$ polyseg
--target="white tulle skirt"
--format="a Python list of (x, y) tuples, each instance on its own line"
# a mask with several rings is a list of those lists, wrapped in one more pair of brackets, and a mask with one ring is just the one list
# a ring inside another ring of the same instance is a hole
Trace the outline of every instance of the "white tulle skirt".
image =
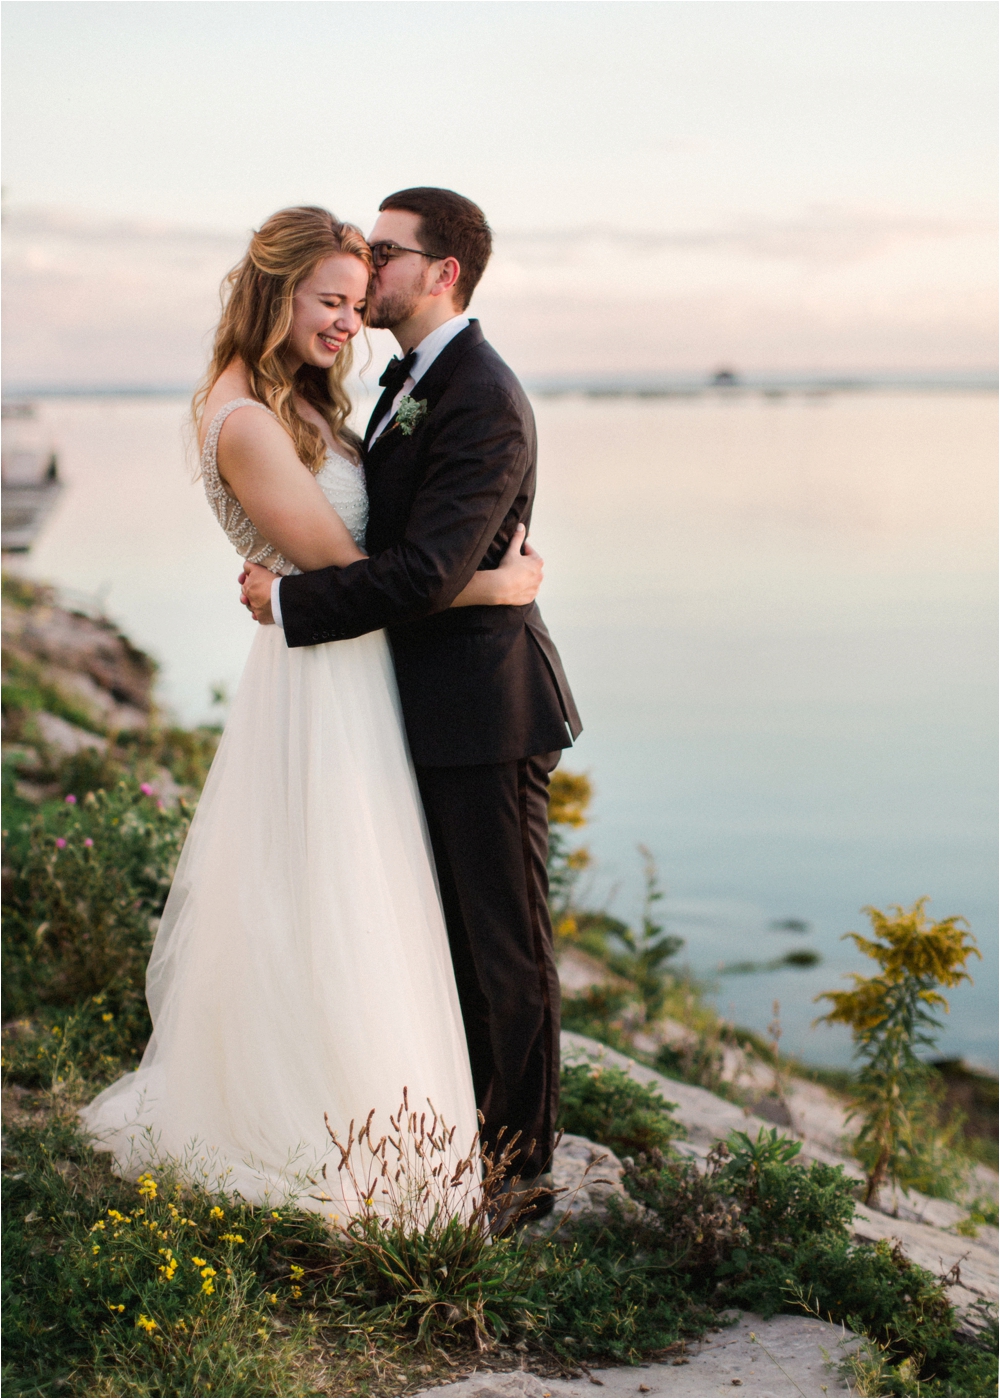
[(341, 1140), (374, 1109), (376, 1140), (400, 1105), (404, 1086), (418, 1112), (430, 1101), (455, 1130), (455, 1156), (467, 1154), (478, 1126), (469, 1063), (447, 940), (418, 792), (405, 741), (392, 662), (384, 633), (290, 651), (276, 626), (258, 631), (176, 873), (149, 963), (146, 990), (155, 1030), (139, 1067), (102, 1092), (81, 1114), (96, 1147), (113, 1152), (117, 1171), (129, 1178), (170, 1161), (174, 1170), (259, 1204), (288, 1199), (328, 1213), (352, 1212), (356, 1201), (325, 1126), (324, 1113)]

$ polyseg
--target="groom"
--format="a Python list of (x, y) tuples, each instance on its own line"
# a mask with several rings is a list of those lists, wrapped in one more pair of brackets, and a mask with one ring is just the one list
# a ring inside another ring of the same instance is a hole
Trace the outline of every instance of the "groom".
[(547, 903), (548, 775), (582, 727), (560, 660), (536, 605), (448, 608), (477, 569), (498, 567), (518, 525), (529, 526), (535, 490), (536, 440), (532, 410), (518, 381), (465, 312), (491, 253), (491, 232), (479, 207), (451, 190), (414, 187), (385, 198), (370, 238), (375, 262), (371, 325), (392, 329), (403, 356), (390, 361), (365, 437), (365, 468), (370, 505), (366, 560), (276, 580), (252, 565), (244, 589), (257, 620), (279, 622), (291, 647), (349, 638), (383, 627), (389, 630), (405, 723), (432, 842), (486, 1146), (522, 1134), (513, 1170), (528, 1182), (547, 1171), (552, 1152), (559, 1085), (559, 989)]

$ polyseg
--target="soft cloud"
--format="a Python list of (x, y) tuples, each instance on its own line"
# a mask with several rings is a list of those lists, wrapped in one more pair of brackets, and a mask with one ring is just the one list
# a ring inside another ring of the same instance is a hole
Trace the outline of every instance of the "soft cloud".
[(626, 228), (606, 224), (560, 229), (515, 230), (501, 234), (499, 240), (507, 255), (516, 262), (533, 261), (540, 257), (564, 258), (567, 253), (628, 251), (632, 255), (651, 257), (666, 251), (700, 251), (736, 253), (744, 256), (824, 264), (855, 262), (912, 242), (949, 240), (970, 235), (995, 238), (995, 225), (984, 220), (960, 220), (881, 211), (818, 205), (807, 209), (801, 217), (777, 219), (745, 218), (714, 227), (671, 230)]
[[(815, 207), (795, 219), (738, 221), (716, 227), (641, 230), (609, 226), (499, 232), (496, 255), (473, 305), (492, 339), (520, 373), (531, 377), (647, 375), (708, 370), (724, 361), (748, 370), (877, 369), (979, 369), (992, 364), (996, 349), (993, 231), (980, 223), (897, 213)], [(15, 210), (6, 220), (4, 366), (8, 386), (192, 385), (202, 373), (218, 308), (218, 285), (244, 249), (247, 235), (151, 223), (101, 220), (66, 210)]]

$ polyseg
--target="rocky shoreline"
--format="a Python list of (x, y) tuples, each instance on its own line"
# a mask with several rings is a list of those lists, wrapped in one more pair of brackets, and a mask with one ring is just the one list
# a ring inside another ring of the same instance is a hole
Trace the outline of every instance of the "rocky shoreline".
[[(855, 1393), (840, 1367), (860, 1341), (844, 1328), (818, 1318), (783, 1314), (767, 1319), (745, 1313), (732, 1317), (733, 1325), (713, 1332), (664, 1362), (634, 1367), (601, 1367), (582, 1370), (577, 1379), (545, 1376), (524, 1368), (483, 1367), (452, 1383), (421, 1391), (424, 1395), (468, 1399), (591, 1395), (597, 1386), (608, 1396), (646, 1395), (658, 1399), (732, 1394), (735, 1388), (756, 1399)], [(968, 1213), (959, 1205), (912, 1192), (899, 1192), (880, 1209), (855, 1206), (854, 1237), (860, 1242), (899, 1241), (912, 1261), (945, 1280), (949, 1298), (969, 1333), (979, 1329), (978, 1303), (998, 1301), (997, 1229), (981, 1225), (972, 1238), (955, 1230)], [(732, 1132), (769, 1130), (770, 1122), (705, 1089), (671, 1079), (588, 1037), (563, 1031), (562, 1049), (565, 1062), (615, 1066), (675, 1104), (672, 1114), (686, 1129), (686, 1138), (675, 1143), (676, 1150), (704, 1161), (713, 1146)], [(610, 1195), (624, 1196), (622, 1162), (607, 1149), (578, 1136), (565, 1135), (557, 1148), (553, 1165), (556, 1188), (565, 1193), (547, 1228), (560, 1230), (583, 1217), (606, 1214)], [(841, 1166), (847, 1175), (862, 1179), (860, 1168), (847, 1151), (843, 1106), (833, 1094), (815, 1084), (793, 1080), (788, 1095), (803, 1158)], [(997, 1176), (980, 1166), (976, 1173), (984, 1189), (996, 1190)]]

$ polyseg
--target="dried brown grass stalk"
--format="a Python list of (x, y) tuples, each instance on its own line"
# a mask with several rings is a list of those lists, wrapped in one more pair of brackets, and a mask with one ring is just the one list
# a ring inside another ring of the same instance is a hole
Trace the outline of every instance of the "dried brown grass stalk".
[[(501, 1129), (495, 1152), (484, 1148), (479, 1129), (465, 1151), (455, 1143), (456, 1127), (450, 1126), (428, 1098), (429, 1113), (410, 1107), (408, 1089), (404, 1086), (401, 1105), (389, 1119), (389, 1130), (376, 1138), (373, 1128), (375, 1112), (373, 1108), (356, 1134), (353, 1118), (344, 1144), (324, 1114), (328, 1134), (341, 1156), (336, 1169), (349, 1188), (341, 1191), (345, 1199), (354, 1196), (359, 1208), (349, 1221), (377, 1218), (387, 1227), (409, 1231), (429, 1229), (453, 1219), (462, 1219), (468, 1229), (488, 1237), (501, 1219), (507, 1229), (548, 1190), (523, 1184), (511, 1167), (518, 1154), (519, 1132), (504, 1141), (505, 1129)], [(326, 1165), (321, 1174), (327, 1180)]]

